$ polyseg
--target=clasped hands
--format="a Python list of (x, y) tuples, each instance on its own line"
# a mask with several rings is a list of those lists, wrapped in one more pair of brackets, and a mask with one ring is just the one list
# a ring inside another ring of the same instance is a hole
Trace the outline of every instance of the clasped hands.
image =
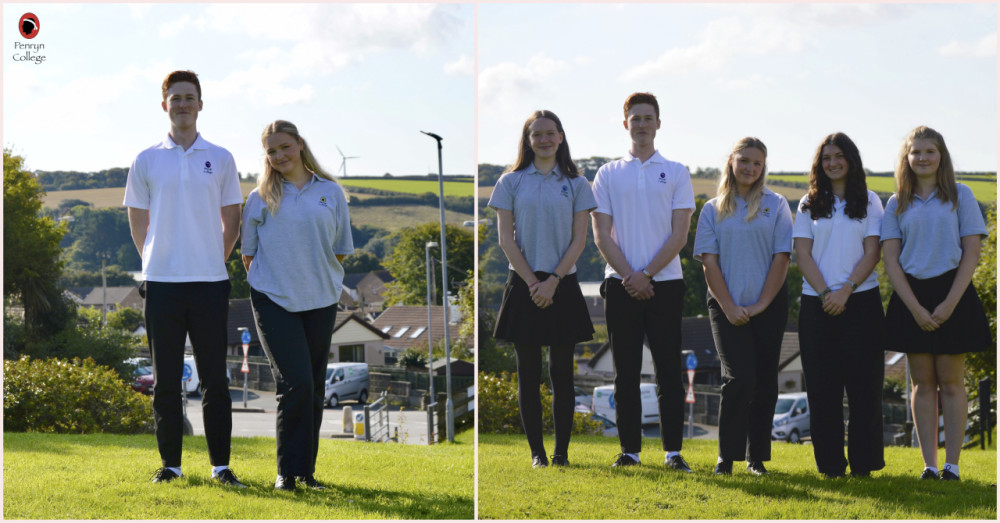
[(652, 279), (648, 277), (641, 271), (634, 271), (622, 280), (625, 289), (631, 297), (640, 300), (647, 300), (653, 297), (654, 293), (652, 283)]
[(544, 281), (538, 280), (529, 286), (530, 297), (533, 303), (539, 308), (544, 309), (552, 305), (554, 301), (554, 294), (558, 285), (558, 281), (554, 276), (550, 276)]

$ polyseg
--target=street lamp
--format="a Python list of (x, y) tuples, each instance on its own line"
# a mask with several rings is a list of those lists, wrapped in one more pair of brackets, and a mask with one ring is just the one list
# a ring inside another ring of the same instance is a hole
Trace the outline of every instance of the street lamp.
[(429, 361), (428, 359), (429, 377), (430, 382), (429, 387), (430, 403), (433, 403), (435, 395), (432, 362), (433, 364), (432, 327), (432, 307), (433, 303), (431, 297), (432, 287), (431, 278), (432, 272), (431, 267), (430, 248), (439, 246), (437, 242), (425, 242), (425, 249), (426, 275), (428, 321), (427, 330)]
[(445, 231), (444, 195), (443, 188), (442, 137), (436, 134), (424, 131), (420, 132), (433, 138), (437, 143), (439, 166), (439, 195), (441, 260), (442, 266), (442, 299), (444, 310), (445, 362), (446, 374), (446, 413), (447, 435), (449, 442), (454, 442), (454, 407), (452, 397), (452, 390), (450, 360), (450, 347), (449, 316), (447, 266), (447, 247)]

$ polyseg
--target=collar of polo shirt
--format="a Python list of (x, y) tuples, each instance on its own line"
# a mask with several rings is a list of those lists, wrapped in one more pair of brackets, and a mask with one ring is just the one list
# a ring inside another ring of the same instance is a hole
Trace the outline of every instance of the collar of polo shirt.
[[(207, 150), (208, 148), (207, 144), (203, 140), (200, 131), (197, 135), (195, 140), (189, 150), (193, 149), (202, 150)], [(180, 147), (180, 145), (176, 144), (168, 133), (168, 135), (163, 143), (165, 149), (171, 149)]]
[[(655, 150), (653, 154), (646, 163), (666, 163), (666, 159), (660, 154), (658, 150)], [(634, 160), (638, 160), (638, 158), (632, 155), (631, 151), (628, 151), (623, 158), (628, 162), (630, 162)]]
[[(531, 163), (531, 167), (527, 174), (537, 174), (545, 176), (539, 169), (532, 164)], [(549, 174), (552, 175), (556, 175), (557, 177), (562, 176), (561, 170), (557, 164)]]

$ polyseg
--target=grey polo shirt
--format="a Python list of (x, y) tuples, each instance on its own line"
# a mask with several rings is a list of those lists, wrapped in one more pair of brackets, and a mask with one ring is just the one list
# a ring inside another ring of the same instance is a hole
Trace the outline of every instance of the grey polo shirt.
[[(591, 187), (587, 179), (583, 175), (572, 178), (564, 177), (558, 167), (544, 175), (532, 165), (523, 170), (506, 173), (498, 180), (487, 206), (492, 208), (512, 211), (514, 216), (515, 241), (533, 271), (553, 272), (559, 263), (572, 241), (572, 226), (574, 214), (581, 211), (589, 211), (597, 207)], [(575, 273), (575, 264), (568, 273)]]
[(925, 200), (915, 194), (910, 205), (902, 214), (897, 215), (898, 202), (895, 193), (887, 202), (882, 223), (881, 240), (901, 239), (902, 246), (899, 259), (904, 272), (920, 279), (928, 279), (957, 268), (962, 257), (961, 237), (988, 233), (979, 207), (971, 190), (965, 184), (957, 183), (958, 203), (957, 209), (952, 209), (952, 202), (944, 203), (937, 196), (935, 191)]
[(718, 198), (714, 198), (706, 203), (700, 213), (694, 245), (694, 258), (700, 262), (704, 253), (716, 254), (729, 292), (735, 304), (739, 306), (749, 306), (758, 301), (771, 265), (773, 255), (779, 253), (790, 253), (792, 248), (792, 222), (790, 209), (784, 196), (773, 192), (765, 187), (757, 217), (746, 223), (747, 205), (743, 198), (737, 197), (737, 210), (720, 223), (716, 221)]
[(243, 211), (242, 242), (242, 254), (254, 257), (247, 279), (252, 288), (266, 295), (277, 304), (291, 312), (296, 312), (326, 307), (339, 302), (345, 270), (335, 256), (354, 253), (347, 202), (343, 190), (334, 182), (313, 175), (312, 179), (300, 190), (292, 183), (284, 182), (283, 195), (277, 214), (272, 215), (256, 189), (250, 193)]

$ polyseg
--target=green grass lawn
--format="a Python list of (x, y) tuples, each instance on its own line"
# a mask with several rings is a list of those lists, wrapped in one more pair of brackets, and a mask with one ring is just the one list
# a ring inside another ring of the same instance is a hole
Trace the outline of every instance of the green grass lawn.
[[(438, 180), (386, 179), (353, 179), (349, 178), (338, 178), (337, 182), (347, 188), (354, 187), (364, 187), (401, 193), (422, 194), (428, 192), (438, 194), (439, 190)], [(475, 187), (471, 180), (463, 182), (444, 180), (444, 196), (473, 196)]]
[[(976, 199), (984, 203), (991, 203), (997, 200), (997, 183), (988, 181), (978, 180), (957, 180), (968, 186), (973, 192)], [(869, 189), (877, 192), (892, 193), (896, 191), (894, 178), (890, 177), (870, 176), (865, 179)], [(808, 177), (805, 175), (772, 175), (768, 174), (768, 179), (793, 182), (808, 183)]]
[(316, 478), (329, 487), (324, 492), (300, 488), (294, 493), (276, 491), (273, 487), (276, 474), (275, 441), (271, 438), (233, 438), (231, 467), (248, 489), (234, 489), (212, 482), (204, 437), (184, 437), (184, 476), (167, 484), (152, 484), (149, 477), (160, 464), (154, 436), (74, 435), (4, 433), (3, 478), (3, 519), (329, 519), (472, 519), (474, 514), (473, 431), (466, 431), (456, 436), (456, 443), (430, 446), (385, 443), (379, 444), (327, 439), (320, 442)]
[[(997, 474), (996, 448), (981, 452), (978, 448), (963, 451), (961, 461), (962, 482), (930, 482), (917, 479), (923, 467), (918, 449), (886, 447), (886, 468), (869, 478), (842, 478), (829, 481), (816, 472), (811, 445), (772, 444), (772, 460), (766, 464), (772, 475), (758, 478), (745, 472), (745, 463), (735, 462), (732, 477), (718, 477), (711, 474), (718, 454), (716, 440), (685, 440), (683, 454), (695, 473), (685, 474), (664, 468), (659, 440), (645, 439), (642, 465), (620, 470), (609, 467), (619, 450), (618, 439), (599, 436), (574, 436), (571, 443), (568, 468), (531, 469), (529, 449), (523, 436), (479, 434), (479, 518), (488, 519), (997, 519)], [(552, 438), (546, 438), (547, 450), (553, 446)]]

